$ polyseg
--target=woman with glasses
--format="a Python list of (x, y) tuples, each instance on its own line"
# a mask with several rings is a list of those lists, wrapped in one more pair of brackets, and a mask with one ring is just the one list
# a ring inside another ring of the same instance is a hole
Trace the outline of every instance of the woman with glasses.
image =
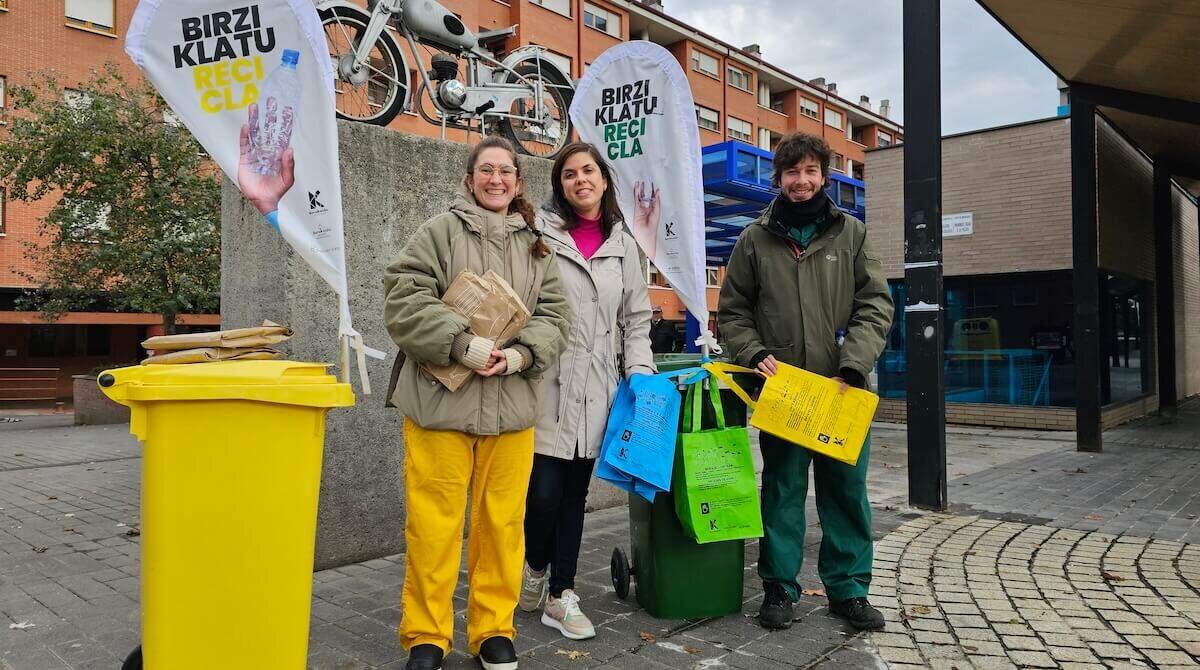
[[(541, 622), (570, 639), (593, 638), (596, 629), (581, 609), (574, 582), (582, 535), (586, 496), (610, 410), (622, 372), (627, 375), (655, 372), (649, 338), (651, 313), (645, 276), (636, 242), (624, 229), (610, 168), (598, 150), (588, 143), (574, 143), (564, 148), (551, 168), (552, 197), (538, 214), (538, 224), (554, 253), (573, 316), (567, 347), (558, 363), (547, 371), (536, 435), (535, 452), (525, 523), (526, 550), (520, 604), (525, 612), (542, 608)], [(624, 370), (619, 369), (618, 356), (623, 353)]]
[[(404, 416), (407, 555), (400, 640), (409, 653), (408, 670), (437, 670), (452, 644), (454, 613), (452, 599), (459, 571), (464, 519), (470, 489), (471, 522), (468, 543), (468, 649), (487, 670), (515, 670), (513, 615), (518, 599), (524, 551), (522, 529), (527, 485), (532, 465), (539, 379), (561, 354), (569, 324), (569, 310), (552, 253), (533, 226), (534, 212), (523, 196), (518, 156), (508, 141), (493, 135), (476, 144), (468, 159), (463, 185), (447, 211), (423, 223), (385, 273), (385, 323), (402, 356), (391, 400)], [(469, 332), (467, 321), (440, 300), (453, 280), (465, 269), (481, 275), (494, 270), (522, 297), (533, 316), (512, 343), (495, 342)], [(421, 370), (421, 363), (444, 365), (457, 360), (477, 373), (454, 393)]]

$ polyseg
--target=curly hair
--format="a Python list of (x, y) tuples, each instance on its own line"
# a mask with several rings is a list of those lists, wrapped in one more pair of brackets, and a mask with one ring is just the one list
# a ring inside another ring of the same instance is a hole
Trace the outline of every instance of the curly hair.
[(801, 132), (797, 132), (786, 137), (776, 146), (773, 162), (772, 186), (779, 188), (782, 173), (807, 158), (817, 160), (820, 165), (822, 176), (827, 178), (829, 174), (829, 168), (832, 152), (827, 142), (821, 137)]

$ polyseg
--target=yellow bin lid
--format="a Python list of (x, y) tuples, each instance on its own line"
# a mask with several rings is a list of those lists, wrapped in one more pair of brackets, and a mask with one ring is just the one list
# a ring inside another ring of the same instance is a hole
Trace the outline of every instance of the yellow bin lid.
[(172, 365), (141, 365), (110, 370), (99, 374), (97, 381), (102, 391), (115, 402), (126, 405), (139, 402), (205, 400), (242, 400), (325, 408), (352, 406), (356, 402), (351, 386), (341, 382), (325, 371), (329, 364), (274, 360), (251, 360)]

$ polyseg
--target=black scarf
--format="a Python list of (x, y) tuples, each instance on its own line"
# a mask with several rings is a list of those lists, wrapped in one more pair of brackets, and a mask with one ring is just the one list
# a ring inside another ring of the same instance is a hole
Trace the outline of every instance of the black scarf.
[(833, 221), (835, 211), (827, 194), (822, 190), (808, 200), (799, 203), (793, 202), (781, 193), (776, 198), (772, 206), (771, 224), (776, 232), (785, 236), (804, 249), (818, 236), (826, 230)]

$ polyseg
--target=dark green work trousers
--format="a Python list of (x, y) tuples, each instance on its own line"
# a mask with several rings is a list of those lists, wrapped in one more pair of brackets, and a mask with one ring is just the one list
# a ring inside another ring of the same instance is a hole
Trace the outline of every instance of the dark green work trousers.
[(793, 600), (799, 599), (800, 588), (796, 579), (803, 562), (806, 522), (805, 505), (807, 496), (809, 464), (813, 463), (816, 505), (823, 533), (818, 562), (818, 572), (830, 602), (836, 602), (868, 595), (873, 560), (872, 521), (866, 486), (870, 440), (869, 432), (857, 464), (853, 466), (828, 458), (766, 433), (760, 433), (760, 446), (764, 462), (762, 478), (762, 513), (765, 534), (760, 544), (759, 574), (763, 581), (781, 583)]

